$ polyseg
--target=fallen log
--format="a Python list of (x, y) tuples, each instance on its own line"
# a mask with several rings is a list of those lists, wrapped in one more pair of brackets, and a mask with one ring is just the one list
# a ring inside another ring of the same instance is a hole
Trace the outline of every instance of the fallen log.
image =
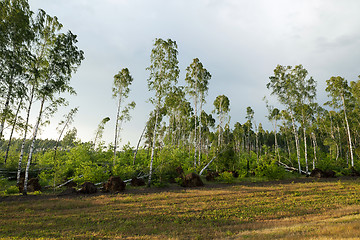
[[(279, 161), (277, 161), (277, 164), (280, 166), (284, 167), (285, 170), (290, 172), (297, 171), (298, 171), (298, 169), (287, 165), (286, 164)], [(307, 175), (307, 176), (310, 174), (305, 171), (301, 170), (301, 173)]]

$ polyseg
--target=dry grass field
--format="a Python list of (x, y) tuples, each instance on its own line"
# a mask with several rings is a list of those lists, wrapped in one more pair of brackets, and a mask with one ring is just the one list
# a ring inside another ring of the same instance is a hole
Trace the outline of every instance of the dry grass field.
[(148, 189), (144, 188), (130, 189), (121, 194), (98, 194), (90, 196), (80, 195), (63, 196), (47, 195), (7, 197), (0, 200), (0, 238), (5, 239), (346, 239), (355, 239), (360, 237), (360, 180), (354, 179), (338, 179), (322, 181), (311, 179), (304, 179), (291, 181), (256, 183), (242, 183), (230, 185), (208, 185), (202, 188), (186, 189), (175, 187), (163, 189)]

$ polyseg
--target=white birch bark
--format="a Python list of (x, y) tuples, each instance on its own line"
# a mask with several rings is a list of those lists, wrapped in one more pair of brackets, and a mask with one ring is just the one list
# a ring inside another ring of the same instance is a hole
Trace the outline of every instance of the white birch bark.
[(3, 113), (1, 117), (0, 132), (0, 139), (3, 135), (3, 133), (5, 125), (6, 118), (8, 114), (9, 109), (10, 101), (12, 94), (12, 89), (13, 87), (11, 83), (8, 90), (8, 92), (5, 103), (3, 110)]
[(201, 94), (200, 101), (200, 106), (199, 113), (200, 111), (199, 118), (199, 127), (198, 125), (199, 131), (199, 142), (198, 146), (199, 144), (198, 160), (198, 165), (202, 164), (201, 163), (201, 159), (202, 145), (202, 139), (201, 122), (201, 117), (203, 101), (202, 102), (203, 97)]
[(292, 120), (293, 131), (295, 139), (296, 150), (297, 152), (298, 168), (300, 175), (301, 173), (301, 167), (300, 156), (299, 139), (298, 134), (296, 128), (295, 121), (293, 115), (294, 114), (290, 111), (291, 120)]
[(4, 161), (5, 165), (6, 164), (8, 156), (9, 151), (10, 149), (12, 138), (16, 125), (18, 117), (19, 112), (22, 104), (23, 99), (21, 99), (18, 106), (15, 116), (12, 128), (10, 135), (9, 140), (7, 147), (5, 156)]
[[(197, 160), (196, 162), (197, 154), (197, 95), (196, 95), (194, 97), (194, 104), (195, 110), (194, 108), (195, 114), (195, 121), (194, 138), (194, 169), (196, 169), (196, 167), (197, 163), (196, 165)], [(197, 94), (197, 87), (195, 90), (196, 93)]]
[(314, 153), (313, 164), (313, 169), (315, 169), (315, 167), (317, 160), (317, 154), (316, 150), (317, 146), (316, 136), (313, 132), (312, 134), (313, 142)]
[(153, 143), (151, 153), (151, 157), (150, 166), (149, 177), (147, 186), (150, 187), (151, 183), (152, 174), (153, 170), (153, 166), (154, 154), (156, 142), (157, 125), (159, 111), (160, 110), (156, 109), (155, 123), (154, 130), (153, 139)]
[(117, 147), (119, 136), (118, 137), (119, 131), (119, 119), (121, 107), (122, 96), (121, 92), (120, 94), (118, 104), (117, 112), (116, 117), (115, 135), (114, 140), (114, 153), (113, 166), (115, 166), (116, 160)]
[(32, 143), (30, 149), (27, 164), (25, 174), (24, 187), (23, 191), (23, 195), (27, 195), (27, 191), (28, 175), (31, 161), (33, 152), (34, 151), (35, 143), (36, 138), (39, 127), (40, 124), (43, 111), (43, 107), (45, 102), (45, 97), (43, 97), (40, 108), (39, 113), (35, 127), (33, 135)]
[(25, 143), (27, 135), (29, 121), (31, 108), (32, 106), (34, 94), (35, 88), (33, 85), (31, 92), (31, 95), (29, 101), (29, 107), (28, 105), (26, 120), (24, 134), (21, 146), (20, 156), (18, 164), (17, 179), (17, 184), (18, 186), (20, 182), (21, 168), (22, 162), (24, 154), (25, 147)]
[(279, 150), (277, 140), (277, 123), (276, 119), (274, 125), (274, 129), (275, 145), (275, 152), (277, 153), (278, 157), (278, 158), (279, 163), (281, 159), (280, 158)]
[(306, 133), (306, 129), (304, 126), (303, 130), (304, 138), (304, 151), (305, 157), (306, 169), (306, 173), (307, 175), (309, 171), (308, 170), (308, 165), (307, 150), (307, 140)]
[(346, 111), (345, 100), (343, 95), (341, 95), (342, 102), (343, 104), (343, 108), (345, 120), (347, 133), (348, 137), (349, 147), (351, 162), (351, 166), (354, 167), (354, 163), (353, 150), (351, 136), (350, 129), (347, 116)]
[(147, 126), (146, 124), (143, 130), (141, 135), (137, 144), (136, 150), (134, 154), (133, 163), (134, 166), (135, 164), (135, 162), (138, 150), (143, 136), (146, 130)]

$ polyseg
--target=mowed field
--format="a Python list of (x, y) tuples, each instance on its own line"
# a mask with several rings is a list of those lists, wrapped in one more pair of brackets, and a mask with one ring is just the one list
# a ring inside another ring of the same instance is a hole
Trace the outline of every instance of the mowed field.
[(329, 239), (360, 238), (360, 179), (345, 179), (317, 180), (308, 178), (290, 181), (255, 183), (241, 183), (230, 185), (216, 184), (199, 188), (187, 189), (176, 187), (161, 189), (148, 189), (144, 188), (130, 189), (120, 194), (73, 195), (69, 196), (42, 195), (22, 197), (23, 196), (0, 198), (0, 238), (5, 239)]

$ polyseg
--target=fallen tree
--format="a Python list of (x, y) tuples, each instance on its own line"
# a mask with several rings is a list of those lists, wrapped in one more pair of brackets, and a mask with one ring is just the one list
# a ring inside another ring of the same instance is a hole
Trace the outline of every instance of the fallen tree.
[[(277, 161), (277, 163), (278, 165), (283, 167), (285, 170), (290, 172), (299, 171), (299, 169), (298, 169), (294, 167), (289, 166), (284, 163), (280, 162), (282, 161)], [(307, 171), (300, 170), (301, 175), (302, 174), (306, 174), (305, 175), (309, 176), (309, 173), (305, 172)]]

